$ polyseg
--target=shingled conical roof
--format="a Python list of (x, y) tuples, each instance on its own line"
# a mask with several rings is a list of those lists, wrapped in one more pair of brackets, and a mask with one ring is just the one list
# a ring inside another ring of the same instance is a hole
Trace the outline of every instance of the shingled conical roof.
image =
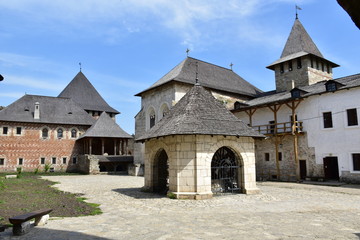
[(117, 138), (132, 138), (132, 136), (125, 132), (113, 119), (109, 117), (107, 113), (103, 112), (97, 120), (79, 139), (87, 137), (96, 137)]
[(298, 18), (296, 18), (284, 48), (281, 55), (280, 59), (271, 64), (266, 68), (274, 69), (274, 65), (293, 59), (310, 54), (326, 60), (333, 66), (331, 67), (337, 67), (338, 65), (330, 61), (325, 59), (320, 51), (303, 26)]
[(242, 121), (236, 117), (223, 105), (212, 96), (212, 94), (201, 86), (197, 84), (171, 109), (169, 113), (152, 128), (142, 136), (135, 140), (139, 141), (143, 141), (147, 139), (173, 135), (214, 135), (237, 136), (262, 137), (264, 136), (249, 127)]
[(140, 96), (144, 93), (148, 91), (156, 88), (172, 81), (177, 82), (185, 83), (193, 85), (195, 82), (196, 67), (198, 67), (198, 75), (199, 79), (203, 79), (202, 84), (205, 87), (212, 89), (220, 90), (232, 93), (241, 94), (247, 96), (254, 96), (263, 92), (245, 80), (233, 71), (230, 69), (225, 68), (190, 57), (188, 57), (176, 66), (169, 72), (151, 86), (145, 90), (135, 95)]
[(118, 114), (119, 112), (113, 108), (108, 105), (108, 104), (101, 96), (90, 82), (82, 72), (79, 72), (69, 84), (65, 88), (59, 95), (58, 97), (70, 98), (81, 106), (85, 110), (98, 111), (102, 112), (105, 111), (105, 112)]

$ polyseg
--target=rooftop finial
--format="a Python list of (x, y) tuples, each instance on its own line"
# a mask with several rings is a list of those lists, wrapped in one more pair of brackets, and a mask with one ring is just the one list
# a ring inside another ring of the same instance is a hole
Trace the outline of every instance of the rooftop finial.
[(232, 67), (233, 67), (233, 63), (231, 61), (230, 65), (229, 65), (231, 70), (233, 70)]
[(195, 78), (196, 82), (195, 85), (200, 85), (198, 81), (199, 80), (198, 77), (198, 62), (196, 62), (196, 80)]
[(190, 51), (187, 47), (186, 54), (187, 52), (187, 56), (188, 58), (189, 54)]
[(79, 62), (80, 70), (81, 73), (82, 69), (81, 62)]
[(298, 7), (300, 6), (295, 5), (296, 13), (296, 19), (298, 19), (298, 10), (302, 10), (302, 8)]

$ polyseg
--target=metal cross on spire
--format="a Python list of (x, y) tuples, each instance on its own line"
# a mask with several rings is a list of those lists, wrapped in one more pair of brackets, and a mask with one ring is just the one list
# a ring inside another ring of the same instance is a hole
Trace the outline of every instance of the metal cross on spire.
[(302, 10), (302, 8), (301, 8), (297, 5), (295, 5), (296, 15), (296, 19), (298, 19), (298, 10)]
[(81, 62), (79, 62), (80, 70), (81, 73), (82, 69)]
[(187, 56), (188, 58), (189, 54), (190, 51), (187, 47), (186, 54), (187, 52)]
[(234, 64), (231, 62), (230, 65), (229, 65), (231, 70), (234, 70), (232, 68)]

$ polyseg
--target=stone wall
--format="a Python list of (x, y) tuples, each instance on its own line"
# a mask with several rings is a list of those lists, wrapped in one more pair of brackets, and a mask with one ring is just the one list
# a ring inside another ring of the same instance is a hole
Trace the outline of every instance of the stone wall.
[(158, 152), (163, 149), (168, 154), (169, 168), (169, 191), (176, 195), (177, 198), (183, 198), (202, 199), (212, 197), (211, 186), (211, 163), (214, 153), (220, 148), (226, 146), (233, 150), (242, 160), (242, 171), (240, 181), (242, 192), (250, 194), (258, 192), (255, 179), (255, 166), (254, 139), (247, 137), (241, 137), (239, 138), (233, 137), (201, 135), (197, 136), (193, 135), (177, 135), (157, 139), (153, 139), (145, 142), (145, 189), (153, 190), (154, 184), (153, 173), (155, 161)]
[[(54, 171), (65, 171), (74, 169), (72, 162), (72, 157), (77, 157), (82, 147), (76, 143), (76, 139), (71, 137), (71, 129), (73, 128), (77, 129), (79, 133), (83, 133), (88, 129), (82, 126), (77, 126), (46, 124), (23, 123), (5, 122), (0, 122), (1, 133), (0, 134), (0, 158), (4, 158), (4, 165), (0, 165), (0, 171), (5, 172), (15, 172), (17, 167), (21, 167), (25, 171), (33, 171), (38, 168), (38, 169), (43, 172), (45, 164), (41, 164), (41, 158), (45, 158), (45, 163), (50, 164)], [(49, 129), (49, 137), (45, 139), (42, 136), (42, 129), (45, 127)], [(60, 126), (64, 131), (63, 133), (64, 137), (60, 139), (57, 138), (57, 130)], [(8, 127), (8, 135), (1, 134), (3, 126)], [(16, 135), (16, 127), (21, 127), (22, 129), (21, 135)], [(19, 158), (23, 158), (23, 164), (19, 166)], [(56, 157), (56, 164), (52, 164), (52, 158)], [(67, 163), (63, 163), (65, 157)]]
[[(319, 58), (319, 69), (316, 68), (316, 61), (317, 60), (313, 59), (313, 67), (311, 67), (311, 63), (310, 56), (305, 56), (301, 57), (302, 67), (298, 69), (297, 66), (297, 59), (292, 60), (292, 71), (289, 70), (289, 62), (283, 62), (284, 70), (283, 74), (280, 71), (280, 64), (276, 65), (275, 68), (276, 90), (278, 92), (291, 90), (293, 87), (306, 86), (316, 83), (320, 81), (332, 79), (332, 71), (329, 65), (329, 74), (327, 71), (327, 65), (324, 60), (324, 71), (322, 71), (321, 61)], [(294, 80), (294, 86), (290, 83)]]
[[(288, 135), (283, 138), (279, 137), (279, 153), (280, 151), (283, 159), (279, 161), (280, 177), (277, 176), (276, 156), (275, 139), (273, 136), (265, 139), (259, 139), (255, 141), (256, 171), (258, 180), (272, 180), (276, 179), (286, 181), (296, 181), (296, 169), (294, 149), (294, 136)], [(307, 137), (305, 133), (298, 136), (298, 160), (306, 160), (307, 177), (324, 177), (323, 164), (317, 164), (315, 158), (315, 149), (312, 147), (308, 147)], [(266, 161), (265, 157), (265, 153), (269, 153), (270, 157), (269, 161)]]
[(94, 155), (80, 155), (78, 158), (77, 167), (78, 171), (87, 174), (98, 174), (100, 173), (99, 164), (99, 159)]

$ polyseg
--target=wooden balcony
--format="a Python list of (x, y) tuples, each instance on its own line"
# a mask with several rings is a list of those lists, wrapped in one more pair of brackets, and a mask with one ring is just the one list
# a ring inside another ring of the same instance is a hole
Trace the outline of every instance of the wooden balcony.
[(302, 122), (298, 121), (294, 122), (288, 122), (273, 124), (262, 125), (252, 126), (253, 129), (258, 131), (260, 133), (266, 135), (281, 135), (288, 134), (299, 133), (303, 132), (303, 129)]

